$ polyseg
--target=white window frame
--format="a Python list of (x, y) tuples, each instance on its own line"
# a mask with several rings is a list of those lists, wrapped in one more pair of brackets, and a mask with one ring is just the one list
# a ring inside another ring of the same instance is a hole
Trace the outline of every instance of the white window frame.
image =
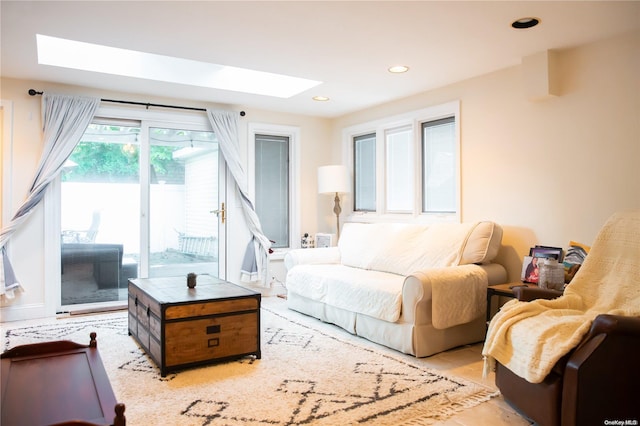
[(251, 198), (255, 200), (255, 141), (256, 135), (282, 136), (289, 138), (289, 193), (290, 197), (289, 210), (289, 247), (285, 248), (274, 248), (273, 252), (270, 256), (271, 260), (283, 259), (286, 253), (290, 250), (300, 248), (301, 211), (300, 208), (300, 175), (299, 171), (300, 159), (300, 137), (301, 132), (299, 127), (280, 125), (265, 123), (249, 123), (247, 135), (248, 171), (247, 175), (248, 181), (248, 191)]
[[(343, 207), (347, 221), (358, 222), (413, 222), (424, 223), (447, 222), (461, 222), (461, 212), (460, 121), (460, 102), (456, 100), (451, 102), (348, 127), (343, 129), (342, 136), (343, 161), (353, 174), (354, 162), (354, 148), (353, 141), (355, 137), (373, 133), (376, 133), (376, 212), (361, 211), (353, 212), (353, 204)], [(438, 213), (422, 212), (422, 123), (449, 117), (455, 117), (455, 139), (456, 161), (455, 165), (456, 187), (456, 207), (454, 212), (448, 213)], [(405, 213), (385, 211), (386, 193), (385, 137), (387, 131), (410, 125), (413, 133), (414, 147), (414, 206), (413, 211)]]

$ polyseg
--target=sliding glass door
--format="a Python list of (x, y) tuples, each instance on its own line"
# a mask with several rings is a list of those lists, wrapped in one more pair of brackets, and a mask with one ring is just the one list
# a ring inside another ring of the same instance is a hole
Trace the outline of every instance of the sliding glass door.
[(150, 145), (150, 172), (149, 269), (148, 277), (171, 276), (185, 276), (190, 272), (218, 276), (218, 250), (219, 238), (217, 214), (220, 205), (218, 173), (219, 153), (215, 135), (211, 132), (152, 127), (149, 129)]
[(118, 301), (127, 301), (127, 279), (138, 277), (184, 276), (191, 272), (220, 276), (224, 237), (222, 215), (224, 181), (216, 136), (202, 127), (139, 121), (123, 121), (99, 120), (91, 125), (67, 162), (61, 176), (61, 306)]

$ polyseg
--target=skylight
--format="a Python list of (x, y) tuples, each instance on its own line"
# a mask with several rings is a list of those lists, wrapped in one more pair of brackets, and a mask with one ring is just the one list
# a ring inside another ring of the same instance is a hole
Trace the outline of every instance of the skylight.
[(276, 97), (288, 98), (321, 84), (317, 81), (277, 74), (160, 55), (76, 41), (37, 34), (38, 64), (152, 80)]

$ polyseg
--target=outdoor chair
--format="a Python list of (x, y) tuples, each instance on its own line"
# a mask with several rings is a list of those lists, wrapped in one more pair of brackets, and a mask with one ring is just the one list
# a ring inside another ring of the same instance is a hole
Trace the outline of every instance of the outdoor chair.
[(100, 226), (101, 218), (101, 213), (98, 211), (94, 211), (92, 217), (92, 221), (88, 229), (82, 230), (62, 230), (62, 243), (95, 243), (96, 237)]

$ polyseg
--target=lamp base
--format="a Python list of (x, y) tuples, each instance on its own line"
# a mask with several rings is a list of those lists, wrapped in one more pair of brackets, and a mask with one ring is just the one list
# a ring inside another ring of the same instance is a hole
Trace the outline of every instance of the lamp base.
[(334, 208), (333, 210), (336, 215), (337, 240), (339, 240), (340, 234), (340, 232), (339, 217), (342, 210), (341, 210), (339, 194), (336, 191), (334, 201)]

